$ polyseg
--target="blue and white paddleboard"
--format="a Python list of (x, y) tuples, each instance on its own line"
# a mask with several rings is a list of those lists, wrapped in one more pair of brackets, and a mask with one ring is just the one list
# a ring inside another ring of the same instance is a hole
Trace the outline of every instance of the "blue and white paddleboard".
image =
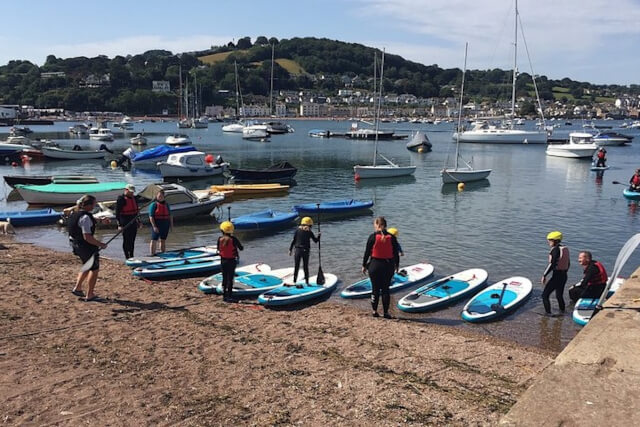
[[(292, 282), (294, 269), (291, 267), (287, 268), (277, 269), (266, 273), (258, 273), (242, 275), (236, 278), (233, 286), (232, 295), (236, 297), (249, 297), (256, 296), (270, 290), (278, 287), (288, 282)], [(222, 282), (216, 288), (216, 293), (223, 294)]]
[(494, 320), (503, 316), (515, 310), (525, 302), (531, 294), (533, 286), (530, 280), (524, 277), (515, 276), (502, 280), (491, 285), (474, 296), (465, 306), (461, 314), (462, 318), (469, 322), (482, 322)]
[[(198, 285), (199, 290), (206, 294), (211, 294), (215, 293), (222, 294), (222, 291), (218, 292), (217, 287), (219, 284), (221, 289), (222, 273), (218, 273), (202, 280)], [(271, 272), (271, 268), (268, 264), (258, 263), (248, 265), (236, 268), (235, 275), (236, 279), (245, 275), (267, 273)]]
[(623, 196), (628, 199), (631, 200), (640, 200), (640, 192), (635, 192), (628, 189), (624, 189), (623, 192)]
[(259, 295), (258, 302), (266, 306), (282, 306), (291, 305), (318, 298), (331, 293), (337, 287), (338, 279), (335, 275), (328, 273), (324, 273), (325, 281), (324, 285), (316, 284), (317, 276), (310, 277), (310, 285), (305, 285), (303, 280), (298, 281), (297, 284), (304, 285), (300, 288), (292, 285), (283, 285)]
[[(394, 291), (415, 285), (421, 283), (433, 274), (434, 269), (433, 265), (425, 263), (420, 263), (400, 269), (398, 273), (395, 273), (390, 287), (390, 291)], [(368, 297), (372, 291), (371, 279), (367, 278), (350, 285), (341, 292), (341, 297), (349, 299)]]
[(208, 257), (165, 262), (142, 267), (138, 267), (133, 270), (133, 275), (140, 278), (151, 280), (173, 280), (196, 277), (206, 276), (219, 271), (221, 267), (220, 256), (210, 256)]
[[(572, 317), (575, 323), (584, 327), (589, 322), (592, 316), (598, 302), (598, 299), (592, 298), (581, 298), (576, 301)], [(619, 288), (624, 282), (624, 278), (617, 278), (612, 284), (607, 295), (607, 299), (611, 297)]]
[(601, 167), (595, 166), (591, 166), (591, 171), (604, 171), (609, 169), (611, 167), (609, 166)]
[(176, 261), (199, 258), (215, 255), (217, 254), (217, 247), (213, 245), (211, 246), (205, 246), (186, 248), (168, 251), (154, 255), (156, 256), (138, 257), (130, 258), (126, 260), (126, 265), (133, 268), (172, 261)]
[(484, 286), (488, 277), (488, 273), (483, 269), (476, 268), (463, 271), (436, 281), (427, 284), (411, 292), (398, 301), (397, 306), (400, 310), (407, 312), (422, 312), (441, 308), (465, 297), (472, 295)]

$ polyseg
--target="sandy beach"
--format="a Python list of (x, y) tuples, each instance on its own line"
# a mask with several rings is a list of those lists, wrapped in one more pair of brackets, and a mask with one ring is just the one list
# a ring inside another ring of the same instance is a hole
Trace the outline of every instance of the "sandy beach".
[(225, 304), (216, 296), (206, 296), (196, 289), (197, 279), (162, 283), (148, 283), (131, 278), (130, 271), (118, 262), (103, 260), (97, 292), (105, 301), (84, 303), (70, 292), (80, 262), (71, 254), (44, 249), (0, 235), (0, 419), (4, 424), (71, 425), (235, 425), (240, 424), (263, 425), (371, 425), (426, 424), (449, 425), (491, 425), (507, 411), (540, 371), (553, 360), (554, 354), (442, 326), (373, 318), (366, 312), (327, 301), (298, 311), (273, 311), (251, 304)]

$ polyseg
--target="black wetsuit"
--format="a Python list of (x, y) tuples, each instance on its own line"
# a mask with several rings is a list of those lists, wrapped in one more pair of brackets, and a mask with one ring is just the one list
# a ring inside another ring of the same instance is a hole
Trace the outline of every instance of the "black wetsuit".
[(565, 302), (563, 297), (564, 289), (567, 279), (567, 274), (569, 263), (566, 270), (557, 269), (560, 258), (560, 249), (561, 245), (556, 245), (551, 249), (550, 254), (551, 259), (543, 275), (545, 277), (552, 272), (552, 277), (546, 284), (542, 294), (543, 303), (546, 313), (550, 314), (551, 310), (549, 298), (552, 292), (555, 292), (560, 312), (564, 312), (565, 308)]
[[(400, 251), (398, 242), (395, 237), (385, 230), (381, 232), (376, 232), (370, 235), (367, 242), (362, 264), (367, 269), (372, 286), (372, 291), (371, 302), (374, 312), (377, 312), (380, 296), (382, 296), (383, 308), (385, 315), (389, 313), (390, 299), (389, 289), (394, 274), (399, 264), (399, 253)], [(383, 233), (387, 238), (391, 238), (392, 251), (391, 258), (381, 258), (374, 256), (373, 249), (376, 242), (376, 236)]]
[(294, 284), (297, 280), (298, 274), (301, 260), (302, 260), (305, 277), (305, 282), (309, 285), (309, 267), (310, 241), (312, 240), (317, 243), (320, 239), (315, 236), (311, 230), (307, 230), (299, 227), (295, 231), (293, 239), (290, 245), (290, 253), (295, 247), (294, 260), (294, 279), (293, 277)]
[(123, 212), (126, 204), (126, 196), (120, 195), (117, 199), (115, 213), (116, 219), (119, 227), (125, 227), (128, 223), (130, 225), (122, 230), (123, 241), (122, 248), (126, 259), (132, 258), (134, 255), (135, 240), (137, 235), (138, 224), (130, 224), (130, 222), (136, 219), (139, 212), (137, 204), (135, 205), (136, 213), (130, 212), (127, 213)]
[(224, 236), (218, 237), (217, 245), (221, 260), (221, 269), (223, 278), (222, 282), (223, 290), (223, 297), (225, 301), (231, 298), (232, 296), (233, 285), (235, 276), (235, 270), (239, 259), (238, 250), (244, 249), (239, 240), (234, 236), (227, 236), (231, 241), (230, 247), (224, 247), (220, 244)]
[(600, 275), (600, 270), (596, 265), (596, 261), (592, 260), (585, 269), (583, 278), (580, 283), (570, 289), (569, 293), (571, 300), (577, 300), (581, 298), (600, 298), (606, 287), (606, 280), (604, 283)]

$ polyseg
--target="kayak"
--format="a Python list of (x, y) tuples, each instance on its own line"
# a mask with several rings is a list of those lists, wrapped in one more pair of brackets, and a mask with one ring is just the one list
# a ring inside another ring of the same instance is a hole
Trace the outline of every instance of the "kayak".
[(635, 192), (628, 189), (624, 189), (623, 192), (623, 196), (628, 199), (631, 200), (640, 200), (640, 192)]
[[(593, 298), (581, 298), (576, 301), (572, 317), (575, 323), (579, 325), (584, 326), (590, 321), (599, 299)], [(610, 298), (619, 288), (625, 280), (621, 278), (617, 278), (612, 284), (606, 298)]]
[(519, 277), (515, 276), (499, 281), (483, 290), (473, 297), (465, 306), (461, 314), (463, 320), (474, 323), (494, 320), (507, 314), (515, 310), (519, 307), (530, 297), (533, 287), (531, 281), (524, 277)]
[(48, 209), (20, 211), (10, 211), (0, 212), (0, 221), (10, 221), (12, 225), (17, 227), (22, 226), (32, 226), (52, 224), (58, 221), (63, 214), (50, 208)]
[[(210, 294), (217, 293), (217, 287), (222, 281), (222, 273), (218, 273), (202, 280), (198, 285), (199, 290), (206, 294)], [(235, 273), (236, 278), (241, 276), (259, 273), (269, 273), (272, 269), (268, 264), (258, 263), (248, 265), (236, 268)]]
[(178, 249), (156, 254), (155, 256), (139, 257), (130, 258), (126, 260), (126, 265), (133, 268), (166, 262), (173, 261), (178, 261), (182, 260), (200, 258), (217, 254), (217, 247), (213, 245), (211, 246), (204, 246)]
[(488, 273), (483, 269), (469, 269), (427, 284), (411, 292), (398, 301), (397, 306), (400, 310), (407, 312), (420, 312), (432, 310), (444, 307), (458, 300), (470, 295), (479, 290), (484, 286), (488, 277)]
[(297, 218), (298, 214), (297, 212), (282, 212), (274, 211), (269, 209), (234, 218), (230, 221), (234, 224), (236, 230), (258, 230), (276, 228), (292, 223)]
[[(394, 274), (390, 288), (390, 291), (395, 291), (421, 283), (433, 274), (434, 268), (431, 264), (421, 263), (399, 269), (399, 272)], [(342, 291), (340, 296), (348, 299), (361, 298), (368, 297), (372, 291), (371, 279), (367, 278), (359, 281), (349, 286)]]
[(328, 273), (324, 273), (325, 281), (324, 285), (316, 284), (317, 276), (311, 276), (309, 285), (304, 285), (304, 278), (296, 283), (303, 285), (301, 288), (291, 285), (283, 285), (259, 295), (258, 302), (266, 306), (283, 306), (295, 304), (325, 296), (332, 293), (337, 286), (338, 279), (335, 275)]
[(301, 215), (320, 214), (318, 213), (327, 214), (345, 214), (370, 209), (374, 204), (373, 200), (362, 201), (351, 199), (346, 199), (342, 200), (338, 200), (323, 202), (319, 204), (313, 203), (302, 204), (294, 206), (294, 209)]
[(200, 277), (212, 274), (220, 271), (221, 265), (219, 256), (208, 256), (210, 257), (172, 261), (134, 268), (133, 273), (134, 276), (144, 279), (160, 281), (163, 280), (173, 280), (196, 277)]

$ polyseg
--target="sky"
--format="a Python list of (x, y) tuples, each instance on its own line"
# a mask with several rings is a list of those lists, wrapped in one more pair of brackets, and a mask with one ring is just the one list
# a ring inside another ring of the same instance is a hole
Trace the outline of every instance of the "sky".
[[(261, 36), (282, 38), (303, 37), (321, 37), (373, 46), (424, 64), (437, 64), (443, 68), (463, 67), (465, 41), (469, 42), (468, 69), (512, 68), (513, 64), (514, 14), (515, 0), (237, 0), (194, 0), (179, 2), (137, 0), (121, 1), (22, 0), (2, 3), (3, 24), (0, 28), (0, 65), (14, 59), (23, 59), (42, 64), (49, 53), (60, 57), (137, 54), (152, 49), (165, 49), (174, 52), (201, 50), (246, 36)], [(601, 84), (640, 84), (640, 0), (519, 0), (520, 18), (534, 73), (557, 79), (565, 78)], [(518, 65), (519, 71), (532, 73), (521, 32), (519, 34)]]

